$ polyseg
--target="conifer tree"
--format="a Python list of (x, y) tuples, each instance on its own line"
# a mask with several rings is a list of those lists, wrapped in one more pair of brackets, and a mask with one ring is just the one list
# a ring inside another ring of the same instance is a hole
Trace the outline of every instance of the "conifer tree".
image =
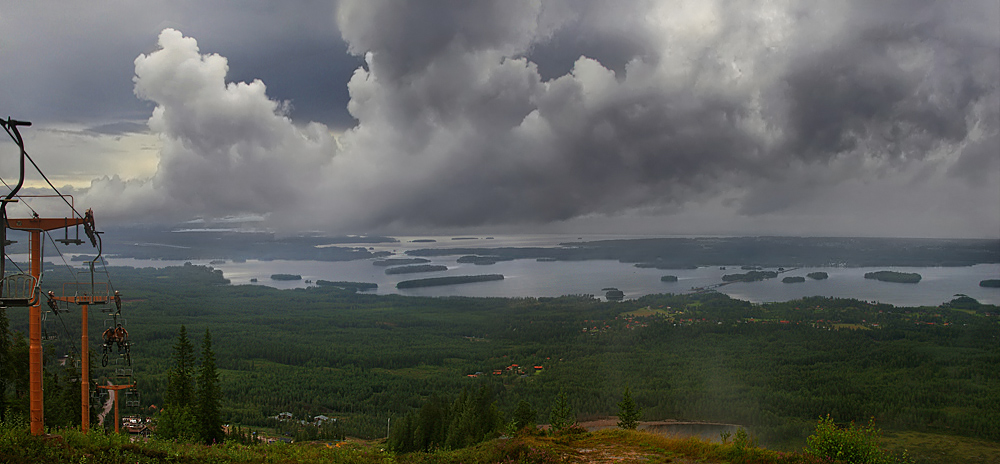
[(8, 379), (11, 373), (10, 368), (11, 364), (9, 360), (10, 343), (8, 330), (8, 322), (4, 308), (0, 308), (0, 423), (4, 422), (6, 418), (7, 404), (7, 391)]
[(166, 407), (191, 407), (194, 403), (194, 383), (193, 379), (195, 364), (194, 349), (186, 333), (186, 328), (182, 324), (174, 348), (173, 358), (174, 366), (168, 376), (168, 382), (167, 391), (164, 399)]
[(534, 430), (536, 423), (537, 411), (525, 400), (520, 400), (513, 414), (513, 425), (515, 432), (527, 427), (531, 426)]
[(0, 423), (5, 421), (8, 407), (7, 396), (7, 386), (12, 383), (13, 375), (12, 363), (10, 357), (11, 346), (8, 320), (4, 308), (0, 308)]
[(566, 394), (565, 390), (561, 390), (550, 411), (549, 418), (550, 425), (553, 430), (558, 431), (566, 428), (572, 425), (576, 422)]
[(206, 329), (202, 347), (202, 356), (197, 385), (198, 386), (196, 416), (198, 422), (201, 439), (207, 444), (221, 443), (224, 438), (220, 413), (220, 391), (218, 375), (216, 369), (215, 358), (211, 345), (211, 333)]
[(629, 429), (633, 430), (637, 428), (639, 420), (641, 416), (641, 410), (632, 399), (629, 388), (626, 388), (623, 394), (623, 398), (618, 404), (619, 409), (617, 426), (622, 429)]
[(186, 328), (182, 324), (174, 348), (173, 358), (174, 366), (168, 375), (168, 384), (164, 399), (164, 407), (157, 421), (157, 434), (160, 438), (169, 439), (177, 439), (183, 441), (193, 441), (200, 435), (198, 426), (194, 414), (194, 390), (193, 379), (195, 359), (192, 345), (186, 334)]

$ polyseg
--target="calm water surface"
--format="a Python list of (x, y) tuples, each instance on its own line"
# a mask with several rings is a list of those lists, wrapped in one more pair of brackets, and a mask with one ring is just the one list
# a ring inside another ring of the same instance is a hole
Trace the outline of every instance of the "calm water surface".
[[(258, 279), (256, 284), (286, 289), (310, 286), (304, 280), (374, 282), (380, 287), (373, 293), (420, 296), (537, 297), (583, 294), (603, 296), (602, 288), (615, 287), (623, 291), (628, 299), (658, 293), (688, 293), (695, 287), (702, 287), (719, 283), (723, 274), (743, 272), (737, 262), (723, 270), (716, 266), (687, 270), (639, 269), (630, 264), (604, 260), (561, 262), (541, 262), (531, 259), (509, 261), (488, 265), (457, 263), (458, 256), (430, 257), (432, 264), (447, 265), (447, 271), (401, 275), (385, 275), (385, 268), (372, 265), (372, 260), (340, 262), (286, 260), (233, 262), (211, 265), (208, 260), (193, 260), (193, 264), (209, 265), (221, 270), (233, 285), (251, 284), (251, 279)], [(831, 296), (882, 302), (902, 306), (936, 305), (951, 300), (955, 294), (966, 294), (984, 303), (1000, 304), (1000, 289), (978, 287), (979, 280), (1000, 278), (1000, 264), (983, 264), (964, 267), (891, 267), (851, 268), (831, 267), (801, 268), (762, 282), (736, 283), (719, 287), (719, 291), (736, 298), (757, 302), (785, 301), (810, 296)], [(618, 236), (589, 236), (579, 237), (548, 235), (480, 237), (468, 240), (454, 240), (450, 237), (401, 237), (398, 243), (369, 245), (375, 251), (389, 251), (402, 258), (406, 250), (422, 248), (492, 248), (508, 246), (554, 246), (560, 243), (606, 239), (638, 238)], [(394, 286), (402, 280), (472, 274), (504, 274), (505, 280), (461, 285), (398, 290)], [(865, 272), (888, 270), (919, 273), (924, 278), (917, 284), (902, 284), (863, 279)], [(128, 258), (109, 258), (109, 264), (139, 267), (158, 267), (184, 264), (179, 261), (140, 260)], [(781, 276), (802, 276), (815, 271), (827, 272), (830, 279), (792, 284), (781, 283)], [(270, 275), (280, 273), (302, 275), (302, 281), (272, 281)], [(679, 282), (667, 283), (659, 281), (662, 275), (676, 275)], [(411, 242), (427, 238), (433, 238), (435, 242)]]

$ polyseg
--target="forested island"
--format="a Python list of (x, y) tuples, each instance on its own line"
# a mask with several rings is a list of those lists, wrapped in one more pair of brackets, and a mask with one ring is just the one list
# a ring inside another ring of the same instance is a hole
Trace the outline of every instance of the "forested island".
[(649, 268), (663, 270), (674, 270), (693, 269), (697, 269), (697, 265), (686, 264), (674, 262), (648, 262), (636, 263), (634, 266), (638, 268)]
[(864, 274), (864, 279), (873, 279), (885, 282), (906, 283), (918, 283), (922, 277), (919, 273), (906, 273), (894, 271), (876, 271), (874, 272), (869, 272)]
[[(496, 256), (503, 260), (548, 258), (563, 261), (596, 260), (616, 260), (627, 263), (641, 263), (685, 269), (695, 266), (724, 266), (736, 263), (751, 263), (763, 267), (812, 267), (835, 266), (860, 267), (893, 266), (966, 266), (985, 263), (1000, 263), (1000, 239), (813, 238), (809, 237), (705, 237), (687, 238), (667, 237), (659, 238), (567, 242), (549, 247), (439, 248), (411, 250), (406, 254), (417, 257), (477, 255)], [(148, 259), (192, 260), (197, 259), (293, 259), (335, 261), (388, 257), (392, 252), (347, 246), (353, 244), (381, 244), (398, 242), (396, 238), (375, 236), (296, 236), (284, 237), (262, 232), (203, 231), (176, 233), (172, 230), (152, 227), (113, 228), (105, 237), (105, 249), (115, 249), (115, 256)], [(26, 244), (13, 244), (9, 252), (24, 252)], [(430, 242), (434, 239), (415, 239), (413, 243)]]
[(1000, 240), (992, 239), (947, 240), (941, 239), (763, 237), (654, 238), (562, 243), (557, 247), (440, 248), (411, 250), (406, 252), (410, 256), (491, 255), (507, 259), (529, 259), (548, 258), (563, 261), (598, 260), (615, 260), (661, 269), (687, 269), (700, 266), (723, 266), (738, 263), (755, 263), (755, 271), (765, 267), (777, 268), (838, 266), (859, 267), (890, 266), (967, 266), (976, 264), (1000, 262)]
[(503, 280), (504, 276), (500, 274), (489, 274), (486, 275), (449, 276), (402, 281), (396, 284), (396, 289), (402, 289), (451, 285), (491, 281)]
[(273, 280), (284, 281), (293, 281), (302, 280), (302, 276), (295, 274), (285, 274), (279, 273), (277, 274), (273, 274), (269, 277)]
[(727, 274), (722, 277), (723, 282), (754, 282), (777, 277), (778, 273), (775, 271), (763, 271), (755, 270), (740, 274)]
[(443, 265), (419, 264), (421, 265), (415, 265), (395, 267), (388, 268), (384, 271), (386, 275), (408, 274), (413, 273), (418, 273), (447, 271), (448, 267)]
[(823, 280), (828, 278), (829, 277), (828, 273), (820, 271), (816, 272), (811, 272), (807, 274), (807, 278), (808, 277), (815, 280)]
[(784, 277), (782, 280), (783, 283), (801, 283), (806, 281), (805, 277), (799, 276), (787, 276), (789, 277)]
[(980, 287), (993, 288), (1000, 288), (1000, 279), (988, 279), (980, 281), (979, 285)]
[(384, 267), (430, 263), (431, 260), (423, 258), (389, 258), (387, 259), (383, 259), (375, 260), (371, 263), (375, 266)]
[(624, 292), (617, 288), (609, 287), (611, 288), (605, 288), (601, 290), (605, 292), (605, 298), (609, 301), (622, 301), (625, 295)]
[(378, 289), (377, 283), (340, 281), (329, 281), (320, 279), (315, 282), (319, 286), (333, 287), (353, 291), (366, 291)]
[(457, 259), (457, 263), (469, 263), (477, 265), (491, 265), (502, 259), (498, 256), (487, 256), (469, 255), (465, 255), (467, 256), (462, 256)]
[(665, 275), (660, 278), (661, 282), (676, 282), (678, 281), (678, 277), (674, 275)]

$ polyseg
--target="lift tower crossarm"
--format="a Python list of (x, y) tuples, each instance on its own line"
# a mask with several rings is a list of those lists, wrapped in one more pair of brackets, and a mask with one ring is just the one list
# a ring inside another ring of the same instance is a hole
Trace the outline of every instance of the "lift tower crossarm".
[(92, 212), (85, 217), (63, 218), (40, 218), (36, 217), (28, 218), (13, 218), (7, 219), (7, 228), (16, 230), (29, 231), (37, 230), (38, 231), (48, 231), (62, 229), (78, 225), (93, 224)]

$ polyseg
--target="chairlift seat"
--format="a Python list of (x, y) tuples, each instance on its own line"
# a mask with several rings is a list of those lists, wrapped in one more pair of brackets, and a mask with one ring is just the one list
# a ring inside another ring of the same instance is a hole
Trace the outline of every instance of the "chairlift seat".
[(0, 282), (0, 305), (7, 307), (29, 307), (36, 303), (35, 293), (37, 284), (37, 280), (30, 274), (17, 273), (6, 276)]

